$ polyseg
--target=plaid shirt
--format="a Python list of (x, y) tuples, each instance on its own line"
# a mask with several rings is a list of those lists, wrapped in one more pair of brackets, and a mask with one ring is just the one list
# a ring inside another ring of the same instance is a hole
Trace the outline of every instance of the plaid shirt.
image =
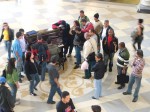
[(142, 77), (142, 72), (145, 65), (145, 60), (141, 58), (142, 59), (136, 58), (135, 58), (132, 64), (132, 70), (133, 68), (132, 73), (132, 74), (138, 77)]

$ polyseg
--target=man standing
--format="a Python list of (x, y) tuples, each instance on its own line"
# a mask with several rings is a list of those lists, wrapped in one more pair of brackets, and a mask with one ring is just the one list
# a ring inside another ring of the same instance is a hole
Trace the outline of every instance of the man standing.
[(92, 23), (87, 21), (86, 19), (82, 19), (81, 22), (83, 26), (82, 28), (82, 32), (87, 33), (85, 32), (89, 32), (90, 29), (94, 29), (94, 27)]
[(88, 17), (85, 15), (83, 10), (80, 11), (80, 17), (79, 15), (78, 20), (80, 24), (81, 30), (83, 28), (82, 19), (85, 19), (87, 22), (90, 21)]
[(71, 98), (70, 97), (70, 96), (69, 92), (65, 91), (63, 93), (62, 91), (62, 96), (61, 101), (59, 101), (56, 107), (57, 111), (58, 112), (75, 112), (75, 107)]
[(4, 39), (5, 47), (8, 52), (8, 56), (7, 59), (10, 59), (11, 57), (11, 50), (12, 40), (14, 40), (14, 32), (10, 27), (9, 29), (8, 23), (4, 22), (6, 23), (3, 23), (3, 27), (0, 40), (1, 43), (2, 39)]
[(44, 81), (45, 79), (46, 68), (47, 62), (49, 62), (50, 55), (47, 44), (43, 42), (43, 38), (41, 34), (38, 34), (37, 37), (37, 41), (38, 39), (37, 43), (34, 44), (32, 48), (33, 48), (32, 51), (32, 52), (34, 55), (38, 63), (41, 67), (41, 75), (40, 73), (41, 77), (41, 81)]
[(19, 82), (22, 83), (21, 77), (21, 73), (23, 65), (22, 57), (23, 53), (22, 55), (22, 49), (20, 44), (20, 40), (22, 37), (23, 36), (21, 32), (17, 32), (16, 34), (16, 38), (13, 42), (12, 47), (13, 53), (17, 63), (17, 66), (16, 66), (19, 77)]
[(59, 74), (55, 67), (57, 61), (57, 57), (55, 55), (51, 57), (51, 63), (47, 65), (48, 72), (49, 76), (49, 80), (50, 80), (51, 87), (49, 95), (47, 102), (49, 104), (55, 104), (55, 101), (53, 101), (53, 96), (54, 96), (56, 92), (57, 90), (57, 92), (61, 98), (62, 91), (61, 93), (60, 84), (58, 80), (59, 78)]
[(142, 76), (142, 72), (144, 68), (145, 64), (145, 62), (143, 58), (143, 51), (141, 50), (137, 50), (134, 61), (133, 62), (131, 66), (132, 66), (132, 70), (131, 77), (129, 82), (127, 91), (122, 93), (125, 95), (130, 95), (132, 92), (132, 87), (135, 81), (136, 83), (136, 87), (134, 93), (133, 97), (134, 95), (134, 97), (132, 101), (132, 102), (136, 102), (138, 99), (138, 95), (141, 85)]
[[(118, 75), (126, 75), (127, 73), (127, 68), (129, 67), (127, 67), (129, 63), (129, 61), (130, 55), (128, 50), (125, 46), (125, 43), (124, 42), (120, 42), (119, 45), (119, 49), (120, 49), (117, 60), (117, 67)], [(117, 88), (119, 89), (123, 89), (125, 87), (125, 83), (123, 82), (120, 83), (116, 82), (114, 83), (119, 84), (121, 85)]]
[(108, 34), (109, 35), (105, 37), (102, 42), (103, 48), (104, 57), (105, 67), (105, 73), (107, 71), (107, 67), (108, 61), (109, 59), (109, 72), (112, 72), (113, 62), (114, 54), (117, 52), (118, 48), (118, 39), (115, 37), (113, 29), (109, 29)]

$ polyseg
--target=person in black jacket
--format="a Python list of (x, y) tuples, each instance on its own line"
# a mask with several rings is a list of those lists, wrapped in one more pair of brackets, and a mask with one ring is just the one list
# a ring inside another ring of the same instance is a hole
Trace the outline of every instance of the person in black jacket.
[(33, 53), (29, 52), (27, 52), (26, 55), (25, 68), (24, 66), (25, 70), (25, 71), (27, 78), (30, 82), (30, 95), (37, 96), (37, 95), (38, 94), (34, 93), (34, 89), (37, 90), (36, 86), (37, 86), (40, 81), (39, 74), (39, 69), (38, 65), (34, 59), (34, 57)]
[(116, 36), (115, 38), (114, 31), (113, 29), (109, 29), (108, 34), (109, 35), (105, 37), (102, 42), (103, 48), (104, 57), (105, 67), (105, 73), (107, 71), (107, 67), (108, 61), (109, 59), (109, 72), (112, 72), (113, 62), (114, 54), (117, 52), (118, 48), (118, 40)]
[(6, 23), (3, 23), (3, 27), (1, 35), (0, 42), (3, 40), (4, 40), (6, 50), (8, 51), (8, 55), (7, 59), (9, 60), (11, 57), (11, 48), (12, 42), (14, 39), (14, 32), (10, 27), (9, 29), (8, 23), (4, 22)]
[(11, 94), (10, 90), (5, 86), (6, 80), (4, 77), (0, 77), (0, 112), (14, 112), (13, 109), (15, 106), (15, 102), (13, 96)]
[(98, 53), (95, 57), (95, 59), (97, 63), (92, 67), (92, 71), (94, 71), (94, 84), (95, 92), (93, 97), (91, 98), (93, 99), (97, 99), (103, 95), (101, 95), (102, 91), (102, 78), (104, 77), (105, 71), (104, 63), (102, 54), (100, 53)]

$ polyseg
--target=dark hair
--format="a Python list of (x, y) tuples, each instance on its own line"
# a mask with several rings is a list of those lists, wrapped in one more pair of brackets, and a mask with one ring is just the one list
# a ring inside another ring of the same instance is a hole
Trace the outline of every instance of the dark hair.
[(143, 58), (143, 51), (140, 49), (137, 50), (137, 55), (142, 58)]
[(31, 55), (32, 53), (31, 52), (27, 52), (26, 55), (26, 61), (30, 61)]
[(15, 63), (16, 59), (14, 58), (10, 58), (8, 62), (6, 73), (8, 74), (12, 74), (13, 73), (13, 69), (15, 69)]
[(66, 96), (70, 95), (68, 91), (63, 91), (62, 94), (62, 98), (66, 98)]
[(101, 107), (98, 105), (92, 105), (91, 107), (93, 112), (101, 112)]
[(82, 10), (80, 10), (80, 13), (84, 13), (84, 11)]
[(21, 32), (17, 32), (16, 35), (17, 39), (18, 38), (23, 35), (22, 34)]
[(109, 33), (110, 29), (113, 33), (113, 36), (115, 36), (114, 30), (111, 28), (108, 30)]
[(109, 20), (105, 20), (104, 22), (109, 22)]
[(87, 22), (87, 20), (86, 19), (82, 19), (81, 22)]
[(76, 27), (75, 30), (76, 31), (81, 31), (81, 28), (80, 27)]
[(99, 18), (99, 14), (97, 13), (93, 15), (95, 16), (94, 17), (98, 19)]
[(57, 56), (55, 55), (54, 54), (51, 58), (51, 62), (54, 63), (58, 62), (57, 61)]
[(9, 23), (5, 22), (2, 24), (6, 24), (9, 25), (7, 24)]
[(24, 32), (24, 29), (22, 28), (18, 30), (20, 31), (18, 32)]
[(91, 29), (90, 30), (90, 31), (96, 34), (96, 32), (93, 28)]
[(39, 32), (37, 35), (37, 40), (42, 40), (43, 38), (41, 34)]
[(138, 23), (143, 23), (145, 21), (142, 19), (138, 19)]
[(97, 59), (98, 58), (101, 58), (101, 61), (103, 59), (103, 55), (100, 53), (96, 54)]
[(120, 42), (119, 45), (123, 48), (125, 48), (125, 43), (124, 42)]
[(75, 25), (80, 27), (80, 25), (79, 21), (75, 20), (74, 23), (77, 24)]

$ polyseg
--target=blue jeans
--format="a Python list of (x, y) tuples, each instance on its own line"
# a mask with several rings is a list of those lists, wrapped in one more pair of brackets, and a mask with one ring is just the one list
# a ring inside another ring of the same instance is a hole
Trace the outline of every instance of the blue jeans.
[(81, 47), (77, 46), (75, 46), (76, 58), (77, 65), (81, 64)]
[(102, 79), (94, 79), (94, 87), (95, 89), (94, 96), (97, 100), (101, 95), (102, 97)]
[(32, 74), (30, 75), (32, 79), (30, 82), (30, 93), (33, 93), (34, 92), (34, 88), (36, 88), (36, 87), (40, 81), (38, 73), (34, 74)]
[(13, 97), (15, 102), (16, 100), (17, 88), (16, 84), (14, 84), (8, 83), (9, 87), (10, 85), (11, 90), (11, 94)]
[(58, 86), (55, 84), (51, 84), (51, 87), (49, 95), (47, 102), (47, 103), (51, 103), (53, 101), (53, 97), (55, 94), (57, 90), (58, 95), (59, 93), (60, 98), (62, 93), (60, 87), (56, 87)]
[(94, 65), (95, 65), (96, 61), (90, 61), (88, 62), (89, 66), (87, 70), (85, 70), (85, 78), (90, 78), (91, 76), (91, 70)]
[(139, 91), (141, 86), (141, 82), (142, 76), (141, 78), (139, 77), (135, 77), (132, 73), (130, 79), (128, 86), (127, 93), (132, 93), (132, 89), (134, 82), (136, 83), (136, 87), (134, 93), (133, 97), (134, 95), (134, 99), (135, 98), (139, 97), (138, 96)]
[(46, 61), (42, 61), (44, 62), (40, 62), (41, 66), (41, 75), (40, 73), (41, 77), (41, 81), (44, 81), (45, 80), (45, 76), (47, 63)]
[(5, 45), (5, 48), (8, 53), (8, 57), (6, 58), (10, 59), (11, 57), (11, 48), (12, 42), (8, 41), (4, 41)]
[(104, 52), (104, 61), (106, 68), (108, 64), (108, 59), (109, 61), (109, 68), (112, 68), (113, 64), (114, 53), (112, 53), (108, 54)]

